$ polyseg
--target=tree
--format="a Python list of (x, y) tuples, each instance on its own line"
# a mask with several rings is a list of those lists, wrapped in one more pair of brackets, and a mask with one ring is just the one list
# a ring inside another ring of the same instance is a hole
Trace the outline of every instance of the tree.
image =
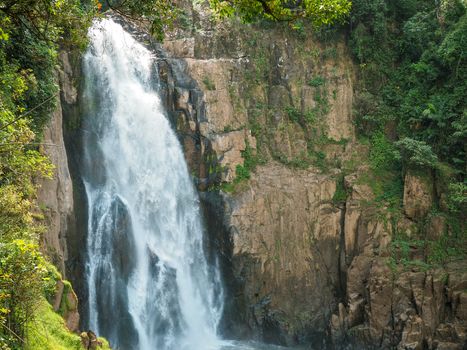
[(403, 162), (409, 165), (421, 167), (428, 167), (433, 168), (437, 165), (438, 159), (436, 155), (432, 150), (432, 148), (423, 141), (419, 141), (408, 137), (406, 137), (401, 140), (395, 143), (397, 147), (399, 147), (401, 156)]
[(111, 9), (120, 15), (134, 21), (139, 22), (143, 20), (150, 24), (150, 31), (158, 40), (162, 40), (164, 35), (164, 31), (172, 27), (176, 19), (180, 12), (175, 0), (146, 0), (142, 1), (122, 0), (100, 0), (102, 5), (102, 10)]
[(0, 349), (21, 349), (27, 340), (26, 332), (28, 325), (34, 318), (37, 306), (41, 299), (45, 289), (53, 289), (55, 284), (47, 275), (49, 267), (38, 248), (39, 236), (44, 228), (37, 222), (40, 218), (39, 211), (35, 203), (36, 186), (33, 179), (42, 176), (51, 176), (53, 167), (47, 158), (39, 152), (40, 134), (49, 117), (58, 93), (58, 87), (55, 80), (55, 71), (57, 64), (57, 54), (59, 46), (75, 49), (86, 47), (86, 33), (94, 13), (95, 4), (84, 5), (80, 0), (45, 0), (41, 1), (27, 0), (5, 0), (0, 3)]
[(251, 22), (260, 18), (264, 18), (276, 21), (284, 21), (291, 22), (306, 18), (310, 19), (313, 25), (317, 27), (343, 21), (350, 12), (351, 2), (347, 0), (209, 0), (212, 9), (221, 17), (239, 16), (245, 22)]

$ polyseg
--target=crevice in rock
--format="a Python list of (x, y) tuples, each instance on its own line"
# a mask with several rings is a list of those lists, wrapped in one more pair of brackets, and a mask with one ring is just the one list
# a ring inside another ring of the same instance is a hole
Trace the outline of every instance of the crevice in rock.
[(345, 200), (342, 205), (342, 208), (340, 208), (341, 213), (340, 222), (340, 228), (338, 265), (339, 290), (338, 296), (339, 300), (345, 303), (347, 298), (347, 267), (345, 259), (346, 255), (345, 242), (345, 228), (346, 220), (345, 220), (347, 208), (347, 200)]

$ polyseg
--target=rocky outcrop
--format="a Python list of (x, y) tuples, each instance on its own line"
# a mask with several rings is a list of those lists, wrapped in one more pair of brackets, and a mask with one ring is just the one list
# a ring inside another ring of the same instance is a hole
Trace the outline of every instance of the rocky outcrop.
[[(246, 31), (237, 23), (216, 23), (203, 5), (186, 5), (185, 14), (190, 20), (190, 28), (169, 34), (163, 45), (168, 54), (166, 61), (171, 67), (194, 79), (199, 91), (196, 97), (202, 99), (202, 113), (197, 115), (198, 125), (191, 120), (177, 123), (178, 129), (183, 134), (196, 128), (198, 136), (209, 141), (216, 159), (221, 180), (229, 183), (235, 178), (237, 166), (243, 164), (242, 152), (248, 147), (256, 150), (258, 141), (262, 143), (264, 156), (293, 162), (317, 150), (318, 137), (327, 141), (331, 159), (345, 150), (334, 143), (350, 141), (354, 138), (354, 127), (351, 119), (353, 88), (353, 68), (342, 43), (326, 45), (310, 35), (302, 37), (286, 28), (272, 28), (264, 29), (251, 27)], [(178, 93), (178, 106), (183, 106), (193, 95), (186, 92), (183, 87)], [(192, 147), (188, 144), (184, 147), (190, 154)]]
[(102, 347), (102, 341), (97, 338), (96, 334), (91, 331), (87, 331), (89, 332), (84, 332), (80, 333), (81, 343), (85, 349), (92, 350), (98, 349)]
[(403, 203), (404, 207), (404, 211), (407, 217), (413, 220), (418, 221), (426, 216), (431, 208), (432, 208), (435, 194), (434, 191), (433, 181), (430, 176), (425, 175), (421, 176), (413, 173), (413, 171), (408, 171), (404, 180), (404, 199)]
[(425, 271), (421, 271), (415, 268), (407, 270), (400, 266), (391, 269), (386, 258), (375, 256), (363, 255), (357, 257), (349, 270), (347, 307), (341, 306), (345, 311), (342, 318), (334, 317), (340, 321), (331, 323), (334, 337), (369, 346), (376, 344), (381, 348), (414, 349), (463, 349), (467, 340), (467, 319), (462, 311), (465, 307), (465, 291), (467, 266), (465, 262), (452, 263), (443, 268)]
[(78, 299), (69, 282), (61, 279), (56, 281), (56, 289), (55, 294), (53, 298), (52, 304), (54, 311), (62, 315), (65, 321), (67, 328), (71, 331), (76, 333), (79, 329), (79, 322), (80, 316), (78, 310)]
[[(346, 243), (348, 235), (352, 244), (346, 246), (347, 277), (346, 282), (346, 295), (332, 317), (330, 325), (334, 344), (351, 343), (361, 346), (387, 349), (463, 349), (467, 343), (467, 319), (459, 309), (462, 291), (467, 282), (466, 261), (452, 262), (444, 266), (425, 263), (431, 248), (416, 242), (435, 241), (447, 232), (446, 218), (438, 214), (429, 216), (434, 199), (432, 192), (432, 183), (412, 173), (406, 176), (404, 187), (404, 217), (397, 213), (392, 214), (385, 208), (368, 207), (367, 201), (372, 198), (372, 191), (368, 188), (361, 191), (358, 179), (364, 174), (358, 173), (346, 178), (346, 186), (351, 188), (346, 207), (345, 233)], [(364, 195), (354, 204), (357, 220), (353, 220), (354, 215), (347, 215), (355, 198), (354, 194), (356, 190)], [(355, 241), (361, 242), (355, 247)]]
[[(223, 241), (222, 251), (230, 256), (226, 274), (236, 282), (231, 285), (230, 297), (238, 301), (230, 302), (243, 317), (248, 330), (238, 332), (244, 335), (250, 333), (264, 341), (283, 344), (312, 341), (321, 345), (326, 336), (330, 318), (344, 289), (345, 246), (343, 222), (346, 215), (344, 208), (334, 204), (339, 169), (324, 175), (320, 169), (307, 163), (319, 153), (329, 157), (329, 162), (350, 157), (354, 135), (351, 113), (352, 107), (353, 69), (343, 44), (334, 44), (327, 46), (312, 36), (302, 37), (286, 28), (251, 28), (245, 33), (238, 24), (215, 24), (204, 7), (187, 5), (186, 11), (191, 17), (192, 29), (173, 33), (163, 44), (169, 56), (165, 59), (170, 69), (161, 69), (163, 78), (170, 90), (169, 70), (174, 77), (175, 107), (175, 124), (181, 135), (190, 169), (202, 179), (213, 173), (211, 184), (235, 181), (238, 166), (244, 166), (244, 152), (248, 147), (252, 154), (260, 154), (267, 164), (258, 167), (249, 181), (240, 187), (235, 194), (223, 193), (224, 230), (229, 239)], [(192, 77), (195, 84), (181, 84), (180, 75)], [(299, 170), (289, 165), (304, 162), (307, 169)], [(194, 140), (203, 140), (197, 148)], [(200, 189), (212, 191), (212, 185)]]

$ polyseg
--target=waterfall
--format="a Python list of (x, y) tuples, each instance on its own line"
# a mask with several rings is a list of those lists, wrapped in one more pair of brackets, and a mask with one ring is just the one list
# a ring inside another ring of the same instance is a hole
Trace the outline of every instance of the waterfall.
[(193, 186), (180, 144), (168, 120), (157, 91), (157, 57), (138, 42), (117, 23), (109, 18), (97, 21), (89, 31), (90, 46), (84, 57), (84, 75), (85, 87), (82, 100), (83, 118), (83, 181), (85, 185), (88, 207), (88, 227), (86, 272), (88, 289), (89, 328), (109, 339), (114, 349), (138, 349), (142, 350), (169, 349), (211, 349), (219, 347), (216, 334), (223, 307), (223, 292), (217, 268), (208, 264), (203, 249), (203, 229), (197, 194)]

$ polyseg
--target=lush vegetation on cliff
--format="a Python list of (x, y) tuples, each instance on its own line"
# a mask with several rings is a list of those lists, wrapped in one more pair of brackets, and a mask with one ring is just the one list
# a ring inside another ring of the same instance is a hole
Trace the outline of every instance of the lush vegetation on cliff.
[(87, 27), (94, 12), (94, 5), (84, 5), (77, 1), (6, 1), (0, 3), (0, 345), (1, 349), (19, 349), (28, 345), (30, 333), (38, 334), (44, 332), (44, 326), (36, 316), (43, 311), (43, 295), (53, 295), (57, 276), (54, 269), (39, 251), (39, 238), (44, 229), (40, 212), (35, 203), (36, 185), (34, 181), (37, 177), (52, 177), (53, 165), (40, 153), (41, 133), (55, 104), (58, 92), (55, 71), (59, 46), (84, 47)]
[(222, 17), (239, 16), (244, 22), (251, 22), (263, 18), (275, 21), (297, 22), (302, 20), (312, 23), (316, 28), (345, 20), (351, 8), (351, 2), (348, 0), (305, 0), (301, 1), (269, 0), (255, 0), (251, 1), (237, 0), (209, 0), (211, 7), (216, 13)]
[[(397, 197), (401, 197), (404, 175), (408, 172), (431, 181), (435, 194), (431, 216), (442, 215), (449, 217), (448, 227), (442, 238), (442, 242), (429, 242), (428, 259), (442, 261), (452, 255), (465, 255), (466, 230), (465, 225), (467, 198), (466, 163), (467, 127), (467, 15), (465, 2), (460, 0), (427, 1), (417, 0), (386, 1), (382, 0), (354, 0), (350, 23), (350, 38), (349, 45), (359, 66), (359, 77), (356, 102), (356, 123), (360, 137), (370, 142), (370, 163), (377, 180), (386, 184), (382, 197), (397, 210), (401, 202)], [(421, 225), (426, 227), (429, 223), (428, 218)]]
[[(467, 86), (465, 82), (467, 77), (467, 20), (465, 2), (458, 0), (441, 1), (437, 2), (408, 0), (400, 1), (364, 1), (356, 0), (354, 4), (351, 20), (351, 36), (350, 45), (360, 66), (361, 84), (363, 89), (358, 98), (358, 117), (357, 124), (361, 134), (371, 137), (382, 131), (391, 141), (398, 140), (394, 145), (400, 152), (404, 166), (424, 167), (435, 170), (440, 168), (443, 163), (452, 169), (453, 180), (461, 180), (465, 177), (466, 155), (465, 143), (467, 134)], [(386, 159), (387, 163), (398, 160), (396, 157)]]

